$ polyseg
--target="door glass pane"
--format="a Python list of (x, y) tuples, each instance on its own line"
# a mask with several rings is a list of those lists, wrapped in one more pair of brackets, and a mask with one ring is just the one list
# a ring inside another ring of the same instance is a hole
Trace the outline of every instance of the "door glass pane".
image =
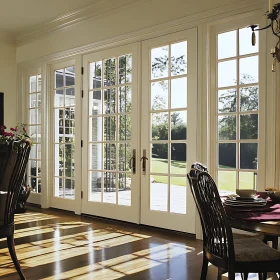
[(168, 126), (169, 128), (168, 121), (168, 112), (161, 112), (163, 113), (159, 113), (151, 114), (152, 124), (152, 139), (157, 140), (168, 140)]
[(132, 90), (131, 86), (124, 86), (119, 88), (119, 113), (126, 113), (131, 112), (132, 96)]
[(245, 115), (240, 115), (240, 139), (258, 139), (258, 114), (247, 114)]
[(219, 143), (219, 168), (236, 168), (236, 144), (234, 143)]
[(120, 205), (131, 206), (131, 175), (128, 173), (119, 173), (119, 185), (118, 200), (118, 204)]
[(236, 171), (223, 171), (219, 170), (218, 173), (218, 185), (220, 190), (223, 190), (233, 192), (235, 193), (236, 191)]
[(186, 108), (187, 106), (187, 79), (185, 76), (184, 78), (172, 79), (171, 82), (171, 108)]
[(104, 60), (103, 64), (104, 70), (104, 74), (103, 72), (104, 78), (104, 86), (112, 86), (116, 84), (116, 58), (110, 58), (112, 59), (108, 59)]
[(173, 76), (187, 74), (187, 41), (183, 41), (185, 42), (182, 42), (171, 44), (171, 75)]
[(187, 162), (186, 163), (187, 155), (187, 145), (184, 143), (172, 143), (171, 146), (171, 163), (170, 172), (173, 174), (186, 174), (187, 172), (186, 166)]
[[(236, 50), (237, 31), (235, 30), (232, 31), (219, 34), (218, 35), (218, 59), (222, 59), (231, 57), (236, 56), (237, 51)], [(251, 35), (246, 39), (250, 38)]]
[(170, 116), (171, 128), (171, 140), (186, 140), (187, 138), (187, 111), (173, 111)]
[(65, 68), (65, 80), (66, 86), (71, 86), (75, 85), (75, 68), (76, 67), (73, 66)]
[(36, 76), (31, 76), (29, 79), (29, 93), (33, 93), (37, 91), (36, 88)]
[(185, 176), (183, 177), (170, 177), (171, 184), (170, 185), (170, 212), (184, 214), (186, 214), (186, 180)]
[(234, 115), (227, 115), (223, 116), (219, 116), (218, 119), (218, 126), (219, 140), (236, 140), (236, 116)]
[(112, 114), (116, 113), (116, 89), (114, 88), (110, 89), (108, 89), (104, 90), (104, 96), (103, 94), (104, 100), (104, 104), (103, 106), (104, 114)]
[(169, 46), (164, 46), (157, 48), (153, 48), (151, 51), (151, 79), (161, 78), (169, 76), (168, 75), (169, 61), (168, 56), (169, 58)]
[(235, 112), (236, 110), (236, 89), (230, 89), (226, 90), (219, 90), (218, 93), (218, 112), (220, 113)]
[(119, 170), (122, 171), (130, 171), (130, 161), (132, 153), (131, 148), (131, 144), (121, 143), (123, 144), (119, 144)]
[(127, 83), (131, 83), (132, 81), (132, 54), (127, 54), (129, 55), (124, 55), (119, 57), (119, 83), (122, 84)]
[(236, 60), (228, 60), (230, 61), (220, 62), (218, 64), (218, 87), (227, 87), (232, 86), (237, 84), (236, 62)]
[(239, 172), (239, 189), (256, 189), (257, 179), (257, 172)]
[(89, 201), (94, 201), (101, 202), (102, 188), (103, 185), (102, 180), (101, 172), (89, 172), (89, 180), (90, 192)]
[(167, 173), (168, 171), (168, 144), (161, 144), (153, 143), (152, 152), (152, 161), (150, 165), (151, 167), (151, 172), (158, 173)]
[(151, 83), (151, 109), (154, 110), (161, 110), (168, 109), (168, 81), (158, 81), (160, 82), (155, 82)]
[(111, 117), (104, 117), (104, 136), (105, 140), (110, 141), (116, 140), (116, 118), (113, 116), (109, 116)]
[(104, 189), (103, 198), (103, 202), (108, 203), (116, 204), (116, 198), (117, 182), (116, 173), (112, 172), (105, 172), (104, 175)]
[(102, 61), (100, 61), (96, 62), (90, 63), (90, 68), (89, 87), (90, 89), (101, 88), (101, 84), (102, 70)]
[(246, 28), (239, 29), (239, 51), (240, 55), (250, 54), (251, 53), (255, 53), (259, 51), (259, 33), (257, 32), (255, 32), (256, 39), (256, 43), (255, 46), (252, 46), (251, 40), (248, 40), (248, 38), (251, 38), (252, 34), (252, 32), (250, 28), (244, 27)]
[(56, 70), (55, 73), (55, 88), (60, 88), (64, 86), (64, 69), (58, 69), (60, 70)]
[(257, 155), (258, 143), (240, 143), (240, 168), (243, 169), (257, 169)]
[(240, 78), (240, 84), (247, 84), (254, 83), (258, 83), (259, 78), (258, 77), (258, 56), (251, 56), (253, 57), (241, 58), (239, 62), (240, 64), (240, 75), (239, 80)]
[(151, 181), (150, 188), (150, 209), (152, 210), (163, 211), (167, 211), (168, 209), (168, 177), (166, 176), (154, 176), (150, 178), (154, 181)]
[(258, 110), (258, 104), (259, 100), (258, 99), (259, 91), (258, 86), (253, 86), (251, 87), (245, 87), (240, 88), (240, 111), (254, 111)]

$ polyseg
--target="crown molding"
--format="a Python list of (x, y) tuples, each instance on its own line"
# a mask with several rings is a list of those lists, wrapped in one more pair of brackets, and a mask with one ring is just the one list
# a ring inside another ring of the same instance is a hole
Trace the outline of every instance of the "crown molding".
[(80, 9), (75, 10), (67, 13), (56, 18), (46, 23), (40, 25), (36, 27), (20, 33), (16, 37), (16, 42), (17, 46), (25, 44), (34, 40), (39, 37), (62, 29), (67, 28), (80, 23), (88, 19), (104, 17), (116, 12), (122, 9), (131, 7), (153, 0), (96, 0), (95, 3)]
[(244, 15), (249, 16), (258, 14), (261, 15), (266, 7), (267, 3), (263, 0), (249, 0), (245, 1), (241, 1), (237, 3), (224, 6), (204, 12), (199, 13), (174, 20), (121, 35), (79, 47), (74, 48), (37, 58), (27, 61), (22, 61), (17, 65), (24, 68), (33, 64), (37, 65), (41, 63), (51, 63), (60, 60), (73, 58), (74, 56), (88, 53), (122, 45), (125, 44), (133, 43), (152, 38), (198, 26), (204, 24), (211, 26), (225, 21), (244, 17)]

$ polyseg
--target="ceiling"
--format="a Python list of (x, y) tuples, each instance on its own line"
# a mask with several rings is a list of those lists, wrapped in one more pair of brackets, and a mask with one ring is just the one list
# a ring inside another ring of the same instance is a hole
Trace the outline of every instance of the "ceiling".
[(48, 22), (66, 13), (100, 2), (100, 0), (0, 0), (0, 33), (8, 34), (15, 37), (22, 32), (32, 29), (38, 26)]

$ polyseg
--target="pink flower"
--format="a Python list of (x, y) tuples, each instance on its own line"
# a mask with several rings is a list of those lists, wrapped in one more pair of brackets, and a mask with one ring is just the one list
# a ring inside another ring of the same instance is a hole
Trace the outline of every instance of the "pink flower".
[(11, 131), (15, 131), (15, 132), (19, 129), (17, 127), (15, 128), (10, 128)]
[(10, 132), (6, 132), (4, 131), (2, 135), (5, 136), (10, 136), (10, 137), (14, 136), (14, 134)]

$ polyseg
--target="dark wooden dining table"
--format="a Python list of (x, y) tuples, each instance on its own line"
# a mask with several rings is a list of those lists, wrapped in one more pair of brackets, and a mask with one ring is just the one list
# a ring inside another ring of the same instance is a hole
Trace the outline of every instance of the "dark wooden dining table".
[(266, 193), (258, 193), (259, 196), (267, 199), (267, 203), (265, 206), (257, 207), (234, 207), (224, 206), (229, 221), (232, 227), (243, 230), (254, 232), (258, 232), (264, 234), (267, 238), (267, 239), (273, 241), (274, 245), (278, 244), (278, 236), (280, 236), (280, 202), (274, 202), (268, 197)]

